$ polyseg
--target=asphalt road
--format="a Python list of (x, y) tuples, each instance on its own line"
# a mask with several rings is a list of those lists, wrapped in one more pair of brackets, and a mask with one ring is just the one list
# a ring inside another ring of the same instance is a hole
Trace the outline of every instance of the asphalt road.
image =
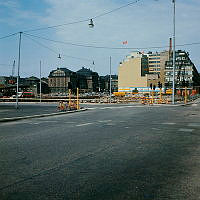
[(43, 103), (21, 103), (20, 101), (18, 109), (16, 109), (16, 104), (14, 103), (0, 103), (0, 119), (3, 118), (21, 117), (33, 115), (37, 115), (44, 114), (54, 113), (58, 112), (57, 108), (58, 104), (54, 103), (55, 104)]
[(5, 123), (0, 123), (0, 199), (16, 200), (49, 200), (54, 199), (111, 200), (155, 200), (170, 199), (179, 200), (196, 200), (200, 199), (200, 111), (200, 105), (195, 106), (177, 107), (153, 106), (151, 107), (123, 105), (109, 106), (93, 106), (87, 111), (78, 113)]

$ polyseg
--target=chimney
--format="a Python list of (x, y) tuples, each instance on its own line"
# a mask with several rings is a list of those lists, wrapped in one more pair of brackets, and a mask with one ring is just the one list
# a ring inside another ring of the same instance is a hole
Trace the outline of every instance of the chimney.
[(170, 38), (169, 43), (169, 52), (172, 52), (172, 38)]

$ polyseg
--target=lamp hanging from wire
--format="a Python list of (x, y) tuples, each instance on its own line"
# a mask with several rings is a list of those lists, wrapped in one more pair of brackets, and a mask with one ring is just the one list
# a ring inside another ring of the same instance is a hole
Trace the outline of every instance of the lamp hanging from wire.
[(91, 19), (90, 18), (90, 23), (88, 24), (90, 28), (93, 28), (94, 26), (93, 20)]
[(58, 58), (61, 59), (61, 55), (59, 53)]

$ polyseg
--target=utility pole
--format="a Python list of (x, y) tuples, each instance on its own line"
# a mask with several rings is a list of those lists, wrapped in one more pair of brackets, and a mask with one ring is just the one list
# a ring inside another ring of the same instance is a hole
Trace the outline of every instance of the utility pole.
[(175, 33), (176, 29), (175, 22), (176, 6), (175, 1), (177, 0), (172, 0), (173, 5), (174, 3), (173, 18), (173, 80), (172, 95), (172, 104), (175, 104), (175, 62), (176, 58), (175, 51), (175, 38), (176, 34), (175, 36), (176, 31)]
[(111, 88), (112, 90), (111, 85), (111, 55), (110, 58), (110, 104), (111, 102), (111, 97), (112, 93)]
[(14, 59), (12, 70), (11, 77), (12, 75), (12, 81), (14, 77), (15, 65), (15, 61)]
[(19, 96), (18, 98), (19, 88), (19, 74), (20, 66), (21, 52), (21, 37), (23, 32), (19, 32), (19, 41), (18, 56), (18, 62), (17, 77), (17, 86), (16, 101), (16, 109), (18, 109), (18, 105), (19, 103), (18, 104), (19, 98), (18, 100)]
[(81, 109), (80, 108), (79, 103), (79, 88), (77, 88), (77, 110)]
[(42, 89), (41, 76), (41, 59), (40, 62), (40, 102), (41, 104), (42, 94)]

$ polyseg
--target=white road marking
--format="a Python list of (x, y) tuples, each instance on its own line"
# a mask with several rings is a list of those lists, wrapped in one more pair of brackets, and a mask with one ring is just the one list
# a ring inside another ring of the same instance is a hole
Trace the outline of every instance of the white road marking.
[(29, 123), (30, 122), (22, 121), (11, 121), (9, 122), (10, 121), (0, 124), (0, 126), (8, 126), (12, 125), (25, 124)]
[(191, 132), (195, 129), (186, 129), (182, 128), (177, 131), (184, 132)]
[(160, 130), (162, 129), (156, 128), (151, 128), (154, 130)]
[(41, 122), (27, 122), (27, 124), (32, 125), (37, 125), (43, 123)]
[[(96, 107), (90, 108), (92, 107), (86, 109), (93, 110), (98, 109), (102, 110), (109, 109), (117, 109), (132, 108), (141, 108), (145, 107), (141, 105), (142, 106), (138, 105), (131, 105), (127, 106), (120, 106), (106, 107), (108, 106), (104, 107)], [(155, 105), (155, 107), (159, 107), (159, 105)]]
[(50, 122), (56, 123), (59, 121), (50, 121), (44, 120), (46, 121), (41, 120), (41, 122), (48, 123), (52, 123)]
[(82, 124), (76, 125), (77, 127), (90, 125), (94, 123), (84, 123), (86, 124)]
[(168, 125), (175, 125), (177, 123), (169, 122), (165, 122), (167, 123), (163, 123), (161, 124)]
[(189, 123), (188, 126), (193, 127), (200, 127), (200, 123)]
[(98, 109), (96, 107), (94, 108), (86, 108), (90, 110)]
[(104, 125), (113, 126), (116, 124), (112, 123), (109, 123)]
[(0, 112), (8, 112), (10, 110), (0, 110)]
[(101, 123), (111, 122), (113, 120), (103, 120), (101, 121), (97, 121)]

